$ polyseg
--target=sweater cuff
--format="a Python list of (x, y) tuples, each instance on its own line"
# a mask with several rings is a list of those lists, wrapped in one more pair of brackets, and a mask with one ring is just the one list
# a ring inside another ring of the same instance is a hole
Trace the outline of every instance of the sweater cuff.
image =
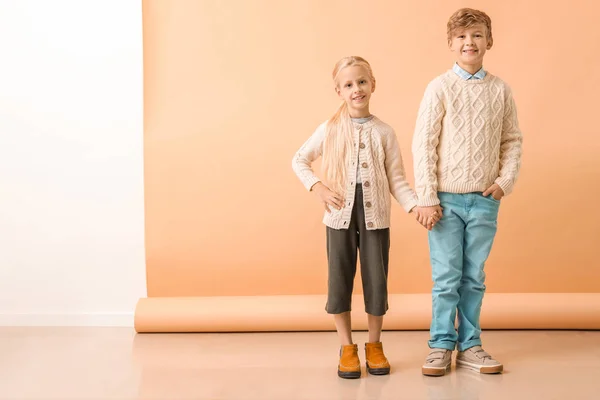
[(440, 204), (439, 197), (438, 199), (437, 192), (426, 197), (419, 198), (418, 202), (418, 206), (423, 207), (430, 207), (435, 206)]
[(304, 179), (304, 184), (307, 190), (310, 191), (311, 191), (313, 186), (317, 183), (321, 181), (318, 177), (314, 176), (313, 176), (309, 178), (305, 180)]
[(495, 182), (503, 191), (505, 196), (509, 195), (512, 192), (514, 184), (512, 180), (506, 178), (500, 177), (498, 177), (495, 181)]
[(410, 213), (412, 209), (418, 205), (417, 199), (415, 198), (411, 198), (407, 201), (404, 201), (401, 205), (406, 212), (409, 213)]

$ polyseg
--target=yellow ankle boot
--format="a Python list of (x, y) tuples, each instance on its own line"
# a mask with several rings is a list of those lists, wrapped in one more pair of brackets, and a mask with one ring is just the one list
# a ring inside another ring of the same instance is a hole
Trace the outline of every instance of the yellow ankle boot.
[(373, 343), (365, 343), (366, 361), (366, 365), (368, 373), (375, 375), (385, 375), (390, 373), (390, 365), (387, 359), (384, 354), (382, 344), (381, 342), (377, 342)]
[(342, 378), (353, 379), (360, 378), (361, 373), (360, 362), (358, 355), (358, 349), (356, 343), (351, 345), (345, 345), (341, 347), (340, 354), (340, 358), (338, 368), (338, 376)]

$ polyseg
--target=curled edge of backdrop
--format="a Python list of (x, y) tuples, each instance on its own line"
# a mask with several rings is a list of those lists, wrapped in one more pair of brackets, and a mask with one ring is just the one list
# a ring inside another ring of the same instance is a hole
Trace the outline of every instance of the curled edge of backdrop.
[[(326, 295), (293, 295), (288, 296), (237, 296), (215, 297), (153, 297), (140, 299), (136, 307), (134, 325), (137, 333), (198, 332), (264, 332), (287, 331), (335, 331), (332, 318), (324, 310)], [(484, 299), (481, 320), (481, 329), (600, 329), (600, 293), (487, 293)], [(390, 294), (389, 299), (390, 308), (384, 322), (384, 330), (429, 330), (431, 315), (431, 294)], [(352, 325), (354, 330), (366, 330), (367, 324), (362, 296), (357, 295), (353, 297)]]

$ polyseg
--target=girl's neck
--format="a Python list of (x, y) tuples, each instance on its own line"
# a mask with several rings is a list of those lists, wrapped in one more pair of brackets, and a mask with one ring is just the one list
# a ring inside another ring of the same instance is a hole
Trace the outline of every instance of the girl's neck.
[(371, 114), (368, 107), (367, 108), (359, 110), (354, 110), (350, 109), (349, 112), (351, 118), (366, 118), (371, 116)]

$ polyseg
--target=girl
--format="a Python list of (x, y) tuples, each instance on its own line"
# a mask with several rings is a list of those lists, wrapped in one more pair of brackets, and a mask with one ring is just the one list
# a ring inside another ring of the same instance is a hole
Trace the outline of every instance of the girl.
[[(294, 156), (292, 164), (294, 171), (307, 190), (314, 192), (324, 204), (325, 212), (323, 220), (326, 227), (328, 266), (328, 291), (326, 312), (333, 315), (341, 346), (338, 375), (343, 378), (360, 378), (361, 371), (357, 345), (352, 341), (350, 312), (353, 286), (356, 271), (357, 253), (359, 248), (365, 307), (368, 318), (369, 342), (365, 344), (367, 372), (377, 375), (389, 374), (390, 368), (380, 340), (383, 318), (388, 309), (387, 285), (390, 238), (389, 228), (391, 205), (390, 192), (408, 213), (416, 207), (416, 196), (406, 180), (402, 157), (394, 130), (369, 111), (370, 98), (375, 89), (376, 83), (369, 63), (361, 57), (345, 57), (338, 62), (333, 71), (334, 90), (343, 101), (335, 114), (327, 121), (320, 125)], [(314, 174), (310, 164), (322, 155), (323, 181)]]

